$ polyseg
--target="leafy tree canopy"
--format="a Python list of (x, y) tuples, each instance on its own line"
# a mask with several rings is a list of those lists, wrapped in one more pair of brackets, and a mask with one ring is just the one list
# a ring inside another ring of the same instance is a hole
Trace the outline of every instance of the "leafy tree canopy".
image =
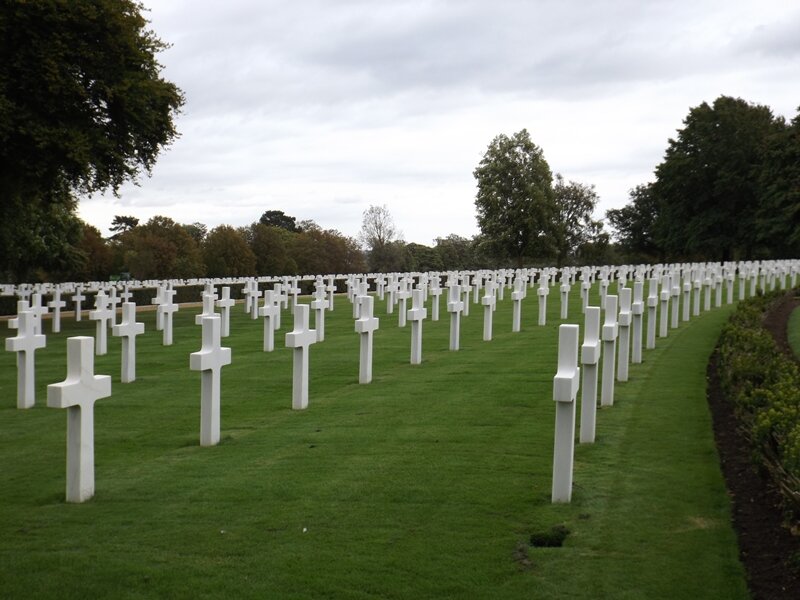
[(474, 173), (478, 188), (475, 202), (479, 227), (487, 242), (500, 254), (513, 258), (518, 266), (522, 266), (524, 258), (553, 253), (554, 223), (556, 210), (552, 182), (552, 173), (541, 148), (532, 142), (529, 133), (524, 129), (510, 137), (502, 134), (493, 139)]
[(291, 232), (297, 232), (298, 228), (295, 217), (290, 216), (279, 210), (268, 210), (263, 213), (259, 220), (259, 222), (265, 225), (281, 228)]
[[(143, 172), (150, 173), (161, 149), (178, 137), (173, 121), (184, 101), (181, 90), (160, 76), (161, 67), (155, 56), (167, 46), (147, 26), (141, 5), (131, 0), (99, 0), (89, 1), (38, 0), (29, 2), (7, 1), (0, 4), (0, 231), (0, 276), (13, 280), (27, 277), (29, 265), (21, 264), (15, 256), (21, 238), (38, 237), (45, 244), (42, 254), (31, 253), (29, 258), (45, 268), (50, 256), (73, 252), (62, 245), (76, 241), (68, 236), (41, 236), (37, 228), (80, 231), (74, 226), (75, 195), (111, 189), (116, 192), (125, 180), (134, 180)], [(28, 221), (29, 214), (38, 214), (41, 218), (34, 227)]]

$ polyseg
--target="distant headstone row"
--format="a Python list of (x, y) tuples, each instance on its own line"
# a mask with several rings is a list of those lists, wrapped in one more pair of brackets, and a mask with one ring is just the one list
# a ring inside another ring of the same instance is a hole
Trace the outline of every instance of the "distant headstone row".
[[(230, 335), (231, 285), (241, 285), (244, 310), (252, 319), (263, 318), (264, 352), (274, 351), (275, 332), (280, 329), (281, 308), (293, 310), (294, 329), (285, 335), (285, 346), (293, 349), (293, 378), (292, 409), (301, 410), (308, 408), (309, 346), (324, 341), (325, 310), (333, 310), (337, 281), (342, 281), (352, 307), (355, 331), (360, 337), (359, 384), (370, 384), (372, 377), (373, 333), (380, 328), (370, 290), (385, 303), (388, 316), (398, 307), (398, 327), (411, 323), (410, 363), (422, 363), (423, 322), (429, 317), (426, 302), (431, 298), (431, 320), (439, 321), (439, 297), (446, 291), (446, 309), (450, 316), (450, 351), (459, 351), (461, 318), (468, 316), (471, 304), (483, 305), (483, 341), (493, 340), (493, 315), (507, 288), (513, 304), (512, 332), (520, 332), (522, 304), (528, 289), (537, 288), (540, 327), (546, 325), (546, 302), (552, 285), (559, 285), (561, 320), (568, 319), (568, 296), (572, 286), (579, 282), (586, 323), (580, 358), (584, 369), (581, 382), (577, 350), (578, 325), (563, 326), (560, 336), (559, 367), (554, 384), (554, 398), (557, 402), (553, 490), (553, 501), (570, 501), (576, 393), (583, 388), (580, 442), (594, 442), (598, 365), (602, 356), (603, 383), (600, 396), (601, 406), (613, 406), (614, 380), (627, 381), (629, 362), (641, 362), (644, 281), (649, 283), (647, 348), (655, 347), (656, 309), (660, 306), (660, 338), (678, 325), (679, 301), (683, 290), (683, 321), (689, 320), (691, 299), (695, 316), (699, 313), (701, 291), (708, 311), (713, 293), (716, 307), (722, 304), (722, 285), (727, 286), (727, 302), (733, 302), (733, 285), (738, 276), (740, 298), (757, 290), (796, 285), (800, 261), (782, 261), (773, 263), (747, 263), (527, 269), (514, 270), (268, 278), (8, 286), (0, 286), (0, 294), (17, 296), (17, 317), (8, 321), (18, 334), (6, 339), (6, 349), (17, 353), (18, 382), (17, 405), (20, 410), (34, 406), (34, 352), (46, 344), (41, 321), (51, 307), (53, 332), (60, 332), (64, 295), (72, 294), (75, 320), (80, 320), (88, 294), (94, 294), (94, 309), (88, 311), (88, 318), (96, 323), (96, 337), (77, 337), (68, 339), (68, 372), (66, 381), (48, 386), (48, 406), (68, 409), (67, 469), (67, 501), (80, 503), (94, 495), (93, 402), (111, 395), (111, 377), (93, 374), (93, 356), (107, 354), (107, 332), (121, 339), (121, 382), (130, 383), (136, 380), (136, 336), (144, 334), (144, 323), (136, 323), (136, 305), (129, 301), (134, 290), (153, 289), (152, 303), (156, 308), (156, 329), (162, 331), (162, 345), (173, 344), (173, 316), (181, 307), (175, 302), (176, 288), (185, 285), (202, 285), (202, 310), (194, 320), (202, 329), (202, 347), (190, 355), (190, 368), (201, 372), (201, 446), (216, 445), (220, 438), (221, 368), (232, 363), (232, 350), (220, 344)], [(598, 281), (605, 321), (600, 327), (601, 308), (588, 305), (589, 289)], [(311, 305), (298, 303), (301, 282), (314, 282)], [(618, 283), (619, 296), (607, 293), (614, 279)], [(314, 312), (315, 328), (310, 327), (310, 312)], [(47, 294), (54, 299), (45, 305), (43, 297)]]

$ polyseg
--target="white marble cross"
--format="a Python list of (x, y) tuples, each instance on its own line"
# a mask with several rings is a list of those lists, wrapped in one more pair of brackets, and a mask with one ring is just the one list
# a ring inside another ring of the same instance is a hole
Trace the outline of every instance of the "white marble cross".
[(165, 300), (165, 296), (166, 286), (156, 286), (156, 295), (151, 300), (151, 304), (156, 305), (156, 331), (163, 331), (164, 317), (164, 313), (161, 307)]
[(264, 293), (264, 305), (259, 308), (259, 316), (264, 317), (263, 330), (263, 351), (271, 353), (274, 349), (274, 334), (276, 327), (277, 318), (280, 313), (280, 307), (279, 302), (273, 290), (266, 290)]
[(179, 305), (173, 302), (176, 291), (172, 289), (164, 289), (162, 293), (162, 301), (157, 308), (157, 314), (161, 313), (162, 329), (162, 345), (167, 346), (172, 345), (173, 341), (173, 314), (179, 310)]
[(83, 288), (82, 284), (76, 288), (75, 293), (71, 298), (74, 304), (75, 308), (75, 321), (77, 322), (81, 321), (82, 315), (82, 302), (87, 298), (82, 294)]
[(690, 276), (686, 275), (682, 287), (683, 291), (682, 320), (687, 323), (690, 319), (691, 297), (692, 284), (691, 283)]
[(109, 306), (108, 298), (103, 291), (99, 291), (95, 298), (95, 310), (89, 311), (89, 319), (96, 321), (96, 354), (99, 356), (107, 354), (107, 332), (112, 315), (112, 312)]
[(630, 346), (630, 327), (632, 319), (631, 289), (623, 286), (619, 291), (618, 337), (619, 341), (619, 346), (617, 360), (617, 379), (622, 382), (628, 382)]
[(374, 298), (370, 296), (366, 296), (362, 300), (361, 310), (359, 319), (355, 321), (355, 331), (359, 334), (360, 342), (359, 381), (360, 384), (366, 384), (371, 382), (372, 376), (373, 332), (379, 328), (379, 319), (373, 316), (374, 312)]
[(217, 315), (204, 317), (202, 321), (202, 343), (201, 350), (190, 354), (190, 370), (201, 371), (201, 417), (200, 440), (201, 446), (212, 446), (218, 444), (220, 437), (221, 367), (231, 364), (232, 357), (230, 348), (221, 347), (220, 317)]
[(327, 281), (326, 290), (328, 293), (328, 304), (329, 302), (328, 310), (333, 312), (334, 308), (334, 295), (336, 287), (333, 275), (329, 275)]
[(679, 326), (679, 304), (681, 292), (680, 279), (678, 273), (674, 272), (671, 276), (671, 286), (670, 290), (671, 294), (671, 313), (670, 328), (674, 329)]
[(29, 311), (33, 313), (34, 317), (34, 330), (36, 334), (43, 334), (42, 319), (43, 315), (49, 312), (47, 307), (42, 304), (42, 300), (41, 293), (32, 293)]
[(638, 279), (634, 281), (633, 294), (633, 301), (631, 306), (632, 322), (631, 330), (632, 336), (632, 342), (631, 363), (638, 364), (642, 362), (642, 324), (644, 310), (643, 295), (643, 282)]
[(207, 293), (203, 293), (202, 298), (202, 313), (195, 315), (195, 325), (202, 325), (203, 318), (216, 315), (214, 308), (215, 308), (215, 299), (214, 295)]
[(614, 394), (616, 347), (618, 332), (617, 314), (618, 306), (618, 297), (607, 293), (605, 301), (605, 318), (602, 330), (603, 350), (602, 348), (603, 359), (602, 376), (601, 399), (601, 406), (612, 406), (614, 402)]
[(120, 324), (112, 326), (112, 335), (118, 337), (122, 337), (121, 352), (121, 382), (126, 383), (135, 381), (136, 375), (136, 353), (135, 336), (144, 333), (145, 327), (144, 323), (136, 322), (136, 304), (131, 302), (126, 302), (122, 304), (122, 318)]
[[(324, 342), (325, 332), (325, 312), (328, 307), (328, 302), (326, 292), (323, 284), (315, 288), (314, 299), (310, 304), (310, 308), (314, 311), (315, 319), (315, 329), (317, 333), (317, 342)], [(364, 295), (354, 299), (354, 308), (358, 306), (360, 311), (360, 305), (366, 295), (366, 289), (359, 290), (364, 291)], [(367, 284), (362, 284), (365, 289)]]
[(463, 298), (463, 308), (462, 310), (464, 317), (468, 317), (470, 312), (471, 294), (473, 287), (470, 282), (470, 274), (464, 274), (462, 281), (461, 291)]
[(122, 300), (117, 296), (117, 288), (114, 286), (110, 286), (110, 293), (108, 296), (108, 302), (109, 308), (111, 312), (111, 317), (109, 322), (112, 326), (116, 324), (117, 310), (117, 304), (118, 306)]
[(662, 279), (661, 285), (660, 300), (659, 325), (659, 337), (664, 338), (668, 336), (669, 314), (669, 305), (671, 294), (670, 277), (666, 274)]
[(538, 325), (542, 326), (546, 325), (546, 317), (547, 297), (549, 294), (549, 276), (547, 270), (543, 270), (541, 275), (540, 284), (537, 291), (539, 302), (539, 314)]
[(485, 290), (485, 295), (482, 297), (481, 302), (484, 307), (483, 341), (492, 341), (493, 325), (493, 313), (496, 306), (496, 301), (494, 284), (490, 281), (486, 283)]
[(514, 281), (513, 288), (511, 295), (513, 305), (512, 328), (512, 332), (519, 332), (521, 329), (521, 307), (522, 301), (525, 296), (525, 285), (523, 280), (521, 277), (517, 276)]
[(35, 363), (34, 356), (35, 350), (46, 347), (46, 335), (35, 333), (35, 315), (28, 310), (18, 312), (15, 322), (17, 332), (17, 336), (5, 338), (5, 350), (17, 353), (17, 369), (18, 373), (17, 390), (17, 409), (25, 409), (33, 407), (35, 403)]
[(433, 278), (429, 291), (430, 296), (432, 297), (431, 302), (431, 320), (435, 322), (439, 322), (440, 304), (440, 297), (442, 293), (442, 289), (439, 285), (439, 276)]
[(447, 311), (451, 314), (450, 323), (450, 341), (449, 350), (454, 351), (459, 350), (460, 340), (460, 322), (461, 314), (464, 310), (464, 303), (461, 299), (461, 290), (459, 285), (451, 285), (449, 288), (449, 299), (447, 305)]
[(655, 277), (649, 279), (648, 295), (647, 300), (647, 329), (646, 348), (651, 349), (655, 348), (656, 332), (656, 317), (658, 302), (658, 281)]
[(235, 301), (230, 296), (230, 286), (224, 286), (221, 290), (221, 298), (215, 302), (216, 307), (220, 308), (221, 320), (221, 337), (228, 337), (230, 334), (230, 320), (231, 308), (235, 305)]
[(582, 381), (580, 443), (591, 443), (595, 442), (598, 372), (598, 363), (601, 355), (600, 324), (601, 308), (592, 306), (587, 306), (584, 312), (585, 317), (584, 341), (581, 347)]
[(61, 329), (60, 325), (61, 309), (66, 307), (66, 302), (61, 299), (61, 290), (60, 286), (56, 285), (53, 292), (53, 299), (48, 303), (48, 307), (53, 309), (52, 326), (52, 333), (59, 333)]
[(66, 501), (72, 503), (80, 503), (90, 499), (94, 494), (95, 489), (94, 466), (94, 403), (99, 399), (105, 398), (111, 395), (111, 377), (107, 375), (94, 375), (93, 337), (84, 336), (67, 338), (67, 378), (62, 382), (47, 386), (47, 403), (49, 407), (67, 409), (67, 466)]
[(407, 317), (411, 322), (411, 351), (410, 364), (420, 364), (422, 361), (422, 338), (423, 322), (427, 315), (427, 310), (424, 306), (424, 292), (420, 289), (415, 289), (412, 293), (412, 308), (407, 311)]
[(569, 281), (568, 269), (562, 269), (560, 292), (560, 317), (563, 321), (568, 318), (568, 301), (570, 289), (571, 289)]
[(293, 356), (293, 385), (292, 408), (296, 410), (302, 410), (308, 408), (309, 366), (309, 345), (316, 343), (316, 331), (309, 328), (309, 305), (295, 304), (294, 311), (294, 329), (285, 336), (285, 346), (294, 349)]
[(556, 403), (553, 473), (551, 501), (555, 503), (567, 503), (571, 501), (576, 413), (575, 402), (579, 386), (580, 370), (578, 366), (578, 343), (579, 329), (578, 325), (564, 325), (559, 326), (558, 370), (553, 380), (553, 399)]
[(408, 282), (404, 280), (400, 284), (400, 288), (396, 295), (398, 303), (398, 326), (402, 328), (406, 326), (407, 314), (407, 300), (412, 296), (411, 292), (408, 288)]

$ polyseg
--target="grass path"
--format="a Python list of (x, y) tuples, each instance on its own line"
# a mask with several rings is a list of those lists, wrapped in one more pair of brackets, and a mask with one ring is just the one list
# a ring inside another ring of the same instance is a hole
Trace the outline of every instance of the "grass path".
[[(556, 506), (549, 504), (553, 435), (552, 378), (555, 372), (558, 304), (551, 294), (547, 327), (536, 327), (536, 296), (530, 292), (523, 311), (523, 332), (511, 334), (511, 301), (497, 307), (494, 341), (482, 342), (482, 306), (463, 321), (461, 351), (448, 352), (448, 314), (437, 323), (425, 321), (423, 365), (408, 365), (410, 328), (400, 329), (379, 303), (373, 384), (358, 386), (358, 344), (348, 304), (340, 297), (326, 320), (326, 341), (311, 348), (310, 409), (291, 412), (291, 352), (281, 342), (292, 321), (285, 311), (275, 353), (261, 353), (261, 323), (248, 320), (237, 305), (232, 326), (233, 365), (223, 368), (222, 443), (215, 448), (199, 448), (199, 375), (188, 370), (188, 354), (200, 348), (200, 331), (193, 323), (194, 308), (177, 313), (174, 347), (163, 349), (150, 312), (141, 314), (148, 332), (138, 339), (137, 382), (119, 384), (118, 340), (109, 340), (110, 355), (96, 358), (96, 372), (113, 374), (113, 396), (96, 404), (96, 498), (82, 506), (64, 504), (64, 413), (45, 406), (45, 384), (63, 380), (65, 336), (92, 331), (86, 324), (64, 323), (65, 335), (48, 337), (48, 348), (37, 353), (38, 405), (29, 411), (16, 410), (14, 355), (5, 352), (0, 358), (0, 596), (11, 598), (161, 597), (350, 598), (747, 598), (704, 395), (705, 365), (729, 308), (717, 309), (672, 332), (631, 371), (631, 382), (617, 385), (617, 404), (598, 413), (598, 443), (577, 447), (573, 504)], [(562, 523), (572, 531), (561, 548), (527, 548), (530, 534)], [(572, 293), (571, 314), (579, 315), (577, 293)]]

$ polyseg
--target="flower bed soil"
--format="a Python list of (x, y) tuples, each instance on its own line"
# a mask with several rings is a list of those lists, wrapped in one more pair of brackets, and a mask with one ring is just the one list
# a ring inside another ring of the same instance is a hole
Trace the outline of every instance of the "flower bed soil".
[[(710, 359), (708, 369), (708, 399), (721, 466), (731, 500), (733, 525), (737, 533), (741, 560), (746, 569), (751, 593), (755, 600), (797, 600), (800, 596), (800, 535), (793, 535), (784, 524), (784, 516), (780, 507), (780, 493), (759, 472), (752, 458), (749, 442), (741, 430), (733, 411), (733, 404), (723, 397), (717, 373), (717, 352)], [(787, 326), (789, 316), (800, 300), (789, 294), (779, 301), (765, 319), (764, 324), (776, 340), (781, 350), (793, 356), (788, 343)]]

